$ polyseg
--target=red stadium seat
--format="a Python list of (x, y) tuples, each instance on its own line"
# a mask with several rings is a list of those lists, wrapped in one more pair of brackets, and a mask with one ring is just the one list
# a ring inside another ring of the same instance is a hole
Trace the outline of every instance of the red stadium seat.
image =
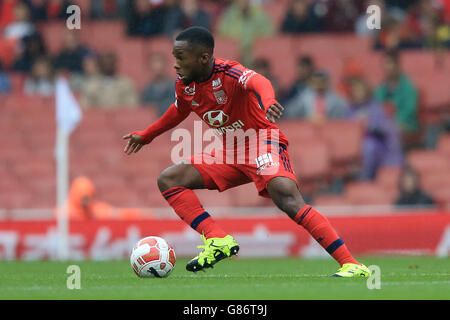
[(214, 56), (229, 60), (238, 61), (240, 60), (240, 49), (239, 42), (233, 39), (221, 37), (215, 37), (215, 41)]
[(326, 184), (330, 175), (331, 165), (328, 148), (326, 144), (319, 140), (315, 139), (307, 142), (304, 142), (290, 149), (291, 164), (295, 173), (296, 173), (300, 186), (301, 193), (310, 194), (318, 190)]
[(395, 198), (393, 194), (388, 192), (381, 187), (374, 183), (364, 182), (352, 182), (347, 185), (344, 194), (346, 198), (351, 204), (356, 205), (391, 205)]
[(309, 121), (295, 120), (284, 120), (277, 123), (282, 133), (286, 136), (289, 141), (290, 146), (301, 147), (301, 143), (304, 141), (316, 140), (318, 134), (317, 129), (315, 125)]
[(402, 168), (396, 167), (382, 167), (377, 171), (375, 183), (379, 186), (389, 192), (391, 192), (398, 193), (400, 175), (401, 175)]
[[(261, 197), (258, 194), (258, 192), (254, 183), (248, 183), (231, 189), (224, 192), (230, 193), (232, 201), (230, 205), (238, 207), (261, 206), (274, 205), (270, 199)], [(216, 196), (220, 197), (220, 194)]]
[[(219, 193), (215, 190), (194, 190), (204, 208), (207, 210), (214, 207), (228, 207), (233, 205), (234, 201), (233, 196), (234, 192), (227, 191)], [(213, 212), (210, 213), (213, 214)], [(236, 187), (239, 188), (241, 187)]]
[(408, 153), (407, 160), (412, 168), (422, 175), (434, 173), (444, 172), (450, 170), (450, 163), (447, 158), (443, 155), (435, 151), (423, 150), (415, 150)]
[(300, 180), (304, 180), (325, 178), (329, 173), (331, 168), (328, 148), (326, 144), (319, 140), (314, 140), (312, 141), (306, 142), (299, 146), (290, 149), (291, 162), (297, 175), (299, 176)]
[(127, 40), (124, 23), (117, 21), (94, 21), (86, 23), (88, 25), (82, 26), (81, 31), (81, 41), (85, 44), (90, 48), (100, 52), (116, 51), (119, 47), (123, 46), (123, 42)]
[(348, 174), (352, 166), (358, 166), (361, 156), (361, 152), (363, 137), (363, 125), (359, 122), (348, 120), (332, 120), (334, 121), (329, 121), (322, 126), (319, 131), (324, 141), (327, 143), (331, 159), (331, 164), (333, 168), (333, 174), (339, 176)]
[[(295, 79), (296, 75), (295, 71), (296, 57), (293, 47), (293, 37), (291, 36), (283, 35), (274, 37), (258, 39), (254, 44), (253, 53), (254, 58), (260, 58), (267, 59), (273, 74), (278, 80), (282, 87), (288, 87)], [(276, 50), (272, 49), (276, 47)]]
[(350, 205), (349, 201), (343, 196), (341, 195), (319, 195), (314, 198), (313, 203), (314, 206), (346, 206)]
[(134, 80), (138, 88), (142, 88), (147, 81), (148, 76), (147, 67), (148, 63), (146, 59), (145, 50), (143, 40), (139, 39), (127, 39), (121, 41), (118, 46), (114, 47), (114, 51), (117, 55), (118, 59), (118, 69), (120, 73), (129, 77)]
[(441, 189), (450, 189), (450, 170), (448, 171), (440, 172), (424, 174), (420, 176), (421, 185), (424, 190), (430, 194), (434, 194), (436, 192)]
[(431, 195), (436, 203), (443, 206), (450, 206), (450, 189), (449, 187), (445, 187), (447, 188), (438, 189), (434, 191)]

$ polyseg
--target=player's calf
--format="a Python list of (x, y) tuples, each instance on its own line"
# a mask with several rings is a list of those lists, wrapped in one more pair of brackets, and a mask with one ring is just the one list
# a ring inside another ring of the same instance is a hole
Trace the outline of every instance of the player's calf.
[(295, 182), (289, 178), (281, 177), (277, 177), (270, 181), (267, 189), (271, 197), (276, 205), (285, 212), (298, 224), (307, 230), (314, 239), (342, 266), (345, 264), (354, 264), (359, 265), (359, 262), (355, 260), (347, 248), (343, 241), (338, 235), (326, 217), (310, 206), (305, 204), (302, 198)]

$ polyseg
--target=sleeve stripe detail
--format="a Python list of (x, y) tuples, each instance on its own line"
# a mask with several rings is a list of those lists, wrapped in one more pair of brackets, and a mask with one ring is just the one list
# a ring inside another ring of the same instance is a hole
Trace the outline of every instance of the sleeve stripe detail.
[(235, 68), (230, 68), (230, 70), (233, 70), (241, 75), (243, 74), (243, 71)]
[(238, 73), (234, 71), (230, 70), (225, 71), (231, 74), (233, 74), (239, 77), (243, 74), (242, 73)]
[(233, 78), (237, 80), (238, 82), (239, 80), (239, 78), (232, 74), (230, 74), (226, 72), (224, 74)]

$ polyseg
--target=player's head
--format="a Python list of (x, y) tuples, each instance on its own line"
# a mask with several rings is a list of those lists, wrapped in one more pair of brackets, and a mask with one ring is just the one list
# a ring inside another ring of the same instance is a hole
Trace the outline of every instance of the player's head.
[(175, 58), (174, 68), (182, 81), (186, 85), (194, 81), (197, 81), (205, 77), (207, 73), (211, 72), (210, 68), (213, 57), (214, 45), (214, 38), (210, 31), (201, 27), (191, 27), (178, 34), (174, 42), (172, 54)]

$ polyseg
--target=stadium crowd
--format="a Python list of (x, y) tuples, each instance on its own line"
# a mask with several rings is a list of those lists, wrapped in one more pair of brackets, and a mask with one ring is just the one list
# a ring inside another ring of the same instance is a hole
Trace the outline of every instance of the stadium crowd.
[[(418, 148), (434, 148), (441, 135), (450, 130), (449, 123), (441, 122), (427, 133), (426, 143), (416, 138), (423, 125), (419, 116), (420, 92), (408, 73), (402, 68), (401, 55), (406, 50), (434, 50), (438, 53), (450, 49), (450, 0), (283, 0), (277, 23), (268, 10), (277, 0), (108, 0), (88, 1), (50, 0), (0, 0), (0, 96), (18, 90), (10, 79), (13, 74), (22, 74), (25, 78), (19, 90), (25, 95), (53, 96), (54, 80), (59, 73), (69, 74), (73, 91), (79, 95), (81, 104), (85, 109), (155, 108), (159, 115), (163, 114), (172, 102), (174, 95), (173, 77), (167, 73), (168, 60), (166, 55), (156, 53), (147, 57), (148, 66), (138, 66), (147, 70), (149, 81), (143, 86), (137, 85), (135, 80), (119, 71), (116, 51), (100, 51), (90, 47), (82, 41), (78, 32), (66, 30), (61, 37), (61, 46), (56, 54), (49, 52), (45, 38), (37, 26), (53, 21), (64, 21), (69, 15), (66, 10), (72, 4), (83, 6), (83, 18), (92, 21), (118, 21), (123, 24), (129, 38), (173, 37), (177, 32), (189, 26), (198, 25), (212, 30), (216, 35), (234, 39), (239, 45), (241, 62), (271, 79), (279, 101), (285, 106), (284, 120), (299, 119), (319, 125), (331, 120), (352, 119), (365, 122), (360, 165), (350, 176), (350, 180), (375, 181), (379, 168), (386, 167), (404, 168), (400, 186), (401, 194), (394, 202), (401, 204), (429, 204), (434, 201), (421, 190), (417, 174), (406, 160), (407, 153)], [(313, 53), (296, 56), (295, 80), (288, 86), (280, 84), (280, 79), (274, 76), (270, 60), (252, 55), (256, 39), (281, 35), (322, 34), (350, 33), (356, 36), (369, 38), (373, 49), (382, 52), (382, 81), (375, 85), (371, 84), (361, 62), (356, 59), (345, 61), (342, 79), (335, 82), (326, 66), (317, 66)], [(369, 30), (366, 25), (366, 7), (377, 4), (382, 10), (382, 30)], [(342, 187), (330, 187), (328, 191), (342, 192)], [(342, 185), (336, 177), (329, 186)]]

